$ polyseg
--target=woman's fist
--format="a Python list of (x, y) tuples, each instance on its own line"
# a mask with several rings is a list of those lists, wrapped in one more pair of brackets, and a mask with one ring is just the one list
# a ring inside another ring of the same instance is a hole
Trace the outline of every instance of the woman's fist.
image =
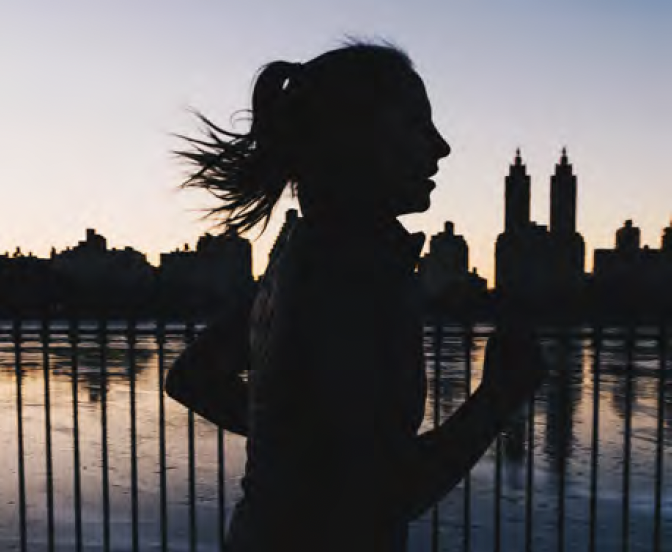
[(547, 371), (538, 340), (533, 330), (529, 326), (521, 325), (508, 325), (498, 328), (488, 341), (483, 372), (482, 386), (506, 409), (516, 409), (532, 397), (535, 391), (543, 380)]

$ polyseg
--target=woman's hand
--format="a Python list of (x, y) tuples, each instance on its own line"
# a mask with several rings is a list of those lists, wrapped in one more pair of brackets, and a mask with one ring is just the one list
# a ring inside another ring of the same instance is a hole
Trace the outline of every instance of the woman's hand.
[(515, 410), (532, 397), (534, 393), (546, 375), (547, 370), (537, 338), (531, 327), (523, 324), (508, 325), (498, 328), (488, 342), (486, 349), (483, 378), (481, 385), (506, 413)]
[(165, 383), (165, 391), (172, 398), (222, 428), (243, 435), (247, 435), (248, 427), (248, 390), (247, 383), (241, 379), (241, 374), (249, 368), (249, 314), (246, 310), (225, 312), (218, 320), (210, 324), (181, 354), (168, 372)]

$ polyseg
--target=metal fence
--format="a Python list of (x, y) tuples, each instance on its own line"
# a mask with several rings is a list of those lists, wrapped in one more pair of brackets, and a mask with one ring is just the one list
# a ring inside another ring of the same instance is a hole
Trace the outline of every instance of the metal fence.
[[(0, 352), (4, 357), (2, 377), (13, 376), (13, 389), (8, 402), (15, 413), (15, 432), (12, 438), (16, 470), (9, 470), (13, 480), (0, 488), (15, 487), (16, 500), (11, 502), (18, 518), (14, 543), (11, 534), (1, 541), (20, 551), (68, 549), (134, 550), (223, 550), (228, 510), (232, 502), (227, 475), (227, 434), (214, 426), (214, 454), (208, 456), (208, 505), (214, 525), (205, 543), (199, 522), (202, 506), (198, 488), (198, 417), (189, 411), (186, 415), (186, 538), (179, 546), (172, 539), (169, 495), (171, 454), (167, 446), (167, 399), (162, 391), (169, 360), (202, 329), (199, 325), (157, 322), (37, 322), (15, 321), (0, 325)], [(668, 354), (671, 336), (665, 328), (575, 328), (561, 331), (545, 330), (546, 339), (560, 344), (574, 340), (589, 344), (592, 393), (586, 478), (587, 507), (584, 518), (587, 550), (600, 550), (601, 528), (598, 522), (600, 461), (604, 444), (601, 432), (601, 379), (603, 359), (616, 341), (624, 355), (618, 377), (625, 399), (619, 463), (621, 467), (620, 488), (608, 490), (617, 493), (621, 512), (605, 521), (618, 534), (619, 549), (667, 550), (672, 544), (664, 542), (670, 523), (666, 523), (665, 469), (666, 431), (669, 425), (668, 384)], [(439, 423), (473, 392), (481, 375), (473, 351), (484, 344), (492, 329), (486, 326), (456, 326), (435, 321), (426, 326), (425, 341), (428, 375), (430, 384), (425, 429)], [(471, 475), (466, 478), (453, 498), (451, 517), (444, 517), (445, 504), (437, 505), (425, 519), (426, 537), (423, 542), (427, 550), (455, 549), (455, 532), (460, 532), (459, 548), (465, 551), (485, 549), (474, 537), (479, 526), (489, 526), (488, 550), (508, 550), (512, 541), (503, 533), (512, 520), (505, 518), (504, 437), (499, 437), (489, 451), (493, 471), (489, 507), (475, 509)], [(539, 525), (538, 482), (537, 402), (533, 401), (520, 417), (525, 440), (522, 512), (514, 521), (521, 535), (517, 542), (527, 550), (564, 550), (572, 544), (568, 530), (567, 460), (561, 457), (557, 471), (552, 528), (555, 537), (540, 544), (534, 535)], [(648, 347), (645, 376), (655, 383), (650, 441), (653, 453), (650, 529), (648, 536), (632, 539), (632, 448), (637, 428), (633, 428), (634, 381), (642, 375), (634, 367), (639, 344)], [(86, 367), (88, 376), (96, 378), (99, 417), (98, 486), (102, 512), (96, 539), (87, 538), (87, 524), (91, 513), (83, 492), (81, 417), (84, 406), (81, 396), (82, 351), (97, 358)], [(119, 434), (110, 435), (110, 423), (123, 417), (128, 447), (128, 476), (122, 490), (130, 496), (128, 538), (121, 549), (115, 543), (116, 523), (111, 511), (111, 490), (119, 470), (110, 464), (110, 447), (118, 446)], [(26, 431), (25, 381), (37, 382), (41, 376), (43, 420), (42, 473), (26, 470), (26, 443), (34, 437)], [(138, 419), (137, 359), (139, 352), (150, 350), (157, 363), (151, 388), (143, 386), (142, 399), (156, 404), (157, 416), (151, 440), (138, 437), (143, 420)], [(140, 460), (155, 466), (158, 486), (149, 514), (141, 512)], [(109, 400), (110, 356), (114, 351), (116, 363), (124, 364), (128, 393), (123, 402)], [(60, 491), (55, 488), (54, 454), (70, 456), (66, 481), (70, 488), (68, 501), (56, 500)], [(34, 538), (27, 503), (42, 500), (39, 517), (45, 515), (45, 537), (38, 543)], [(53, 396), (54, 354), (59, 352), (60, 379), (69, 382), (69, 396)], [(64, 545), (57, 526), (63, 503), (71, 510), (70, 536)], [(448, 385), (459, 380), (460, 394), (445, 405), (442, 401)], [(54, 433), (69, 435), (67, 450), (54, 450)], [(148, 515), (153, 518), (150, 543), (140, 536)], [(68, 405), (69, 415), (60, 410), (54, 427), (53, 404)], [(28, 483), (39, 476), (42, 487), (31, 495)], [(451, 548), (446, 548), (445, 527), (452, 532)], [(27, 380), (27, 355), (32, 366), (31, 379)]]

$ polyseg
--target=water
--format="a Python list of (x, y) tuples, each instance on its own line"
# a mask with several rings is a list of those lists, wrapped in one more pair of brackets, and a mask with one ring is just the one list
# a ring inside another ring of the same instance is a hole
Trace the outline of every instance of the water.
[[(160, 394), (161, 365), (168, 367), (185, 345), (183, 327), (171, 326), (163, 344), (151, 323), (141, 328), (134, 347), (130, 347), (122, 324), (113, 327), (102, 345), (95, 324), (81, 327), (74, 350), (63, 327), (53, 326), (46, 350), (37, 325), (22, 329), (22, 345), (18, 354), (7, 326), (0, 328), (0, 550), (21, 550), (23, 516), (27, 550), (77, 550), (134, 550), (213, 550), (218, 550), (228, 513), (238, 497), (245, 458), (244, 439), (223, 433)], [(672, 376), (669, 361), (662, 363), (660, 341), (656, 328), (639, 328), (631, 341), (619, 328), (607, 329), (598, 353), (588, 328), (577, 328), (570, 337), (551, 337), (543, 340), (544, 354), (553, 370), (530, 409), (522, 410), (474, 469), (470, 477), (411, 528), (411, 550), (609, 550), (655, 550), (656, 534), (662, 551), (672, 547)], [(473, 340), (458, 327), (442, 328), (439, 377), (435, 379), (437, 342), (433, 327), (426, 330), (426, 351), (430, 388), (423, 431), (449, 416), (479, 384), (488, 327), (477, 327)], [(23, 454), (19, 453), (18, 411), (20, 407)]]

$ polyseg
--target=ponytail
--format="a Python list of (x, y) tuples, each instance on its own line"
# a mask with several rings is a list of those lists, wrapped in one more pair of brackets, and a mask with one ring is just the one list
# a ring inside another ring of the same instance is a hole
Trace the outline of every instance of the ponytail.
[(194, 166), (195, 170), (181, 186), (185, 188), (199, 188), (207, 190), (220, 201), (220, 205), (210, 210), (206, 216), (220, 218), (220, 223), (229, 229), (245, 232), (262, 223), (262, 233), (266, 228), (273, 210), (288, 183), (295, 185), (295, 171), (293, 154), (296, 132), (294, 127), (296, 122), (292, 99), (302, 65), (277, 60), (264, 67), (257, 78), (252, 95), (251, 126), (249, 132), (241, 134), (225, 130), (200, 113), (195, 114), (204, 126), (204, 138), (181, 136), (188, 144), (189, 149), (175, 152)]

